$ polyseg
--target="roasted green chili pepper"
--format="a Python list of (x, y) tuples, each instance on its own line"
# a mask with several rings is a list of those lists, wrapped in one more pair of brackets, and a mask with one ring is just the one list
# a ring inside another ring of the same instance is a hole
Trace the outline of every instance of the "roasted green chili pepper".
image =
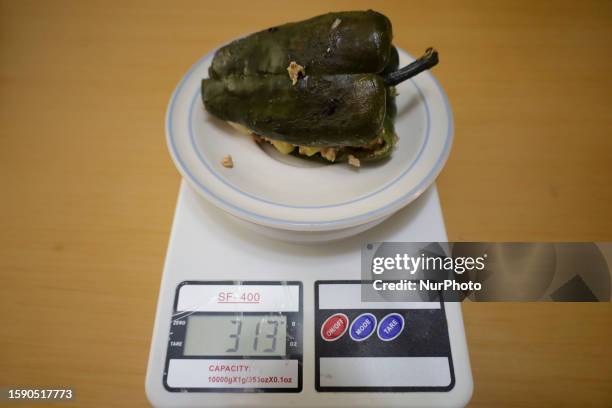
[(374, 11), (331, 13), (300, 22), (287, 24), (257, 33), (236, 41), (218, 50), (209, 69), (210, 79), (202, 80), (202, 96), (205, 108), (218, 118), (245, 126), (249, 131), (270, 142), (282, 152), (311, 157), (323, 157), (329, 161), (348, 161), (352, 164), (389, 157), (397, 138), (393, 128), (395, 114), (394, 85), (438, 64), (437, 53), (430, 48), (423, 57), (398, 71), (399, 55), (391, 43), (391, 24), (386, 17)]

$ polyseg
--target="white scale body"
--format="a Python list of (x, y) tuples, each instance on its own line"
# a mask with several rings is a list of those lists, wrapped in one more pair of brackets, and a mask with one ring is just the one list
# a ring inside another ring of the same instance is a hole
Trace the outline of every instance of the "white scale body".
[(362, 302), (360, 288), (360, 252), (363, 243), (390, 241), (426, 242), (447, 240), (436, 188), (432, 186), (416, 201), (371, 230), (351, 238), (319, 245), (294, 244), (266, 238), (203, 200), (183, 181), (180, 191), (160, 291), (146, 380), (146, 394), (155, 407), (460, 407), (470, 402), (473, 386), (460, 303)]

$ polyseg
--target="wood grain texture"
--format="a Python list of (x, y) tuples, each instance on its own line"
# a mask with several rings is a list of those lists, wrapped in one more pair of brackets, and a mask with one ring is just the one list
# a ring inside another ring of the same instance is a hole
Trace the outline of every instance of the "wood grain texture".
[[(164, 113), (171, 91), (189, 66), (207, 51), (236, 36), (289, 20), (297, 20), (330, 10), (375, 8), (392, 18), (396, 44), (416, 55), (432, 44), (440, 50), (441, 62), (434, 72), (448, 93), (455, 114), (456, 136), (450, 160), (437, 181), (450, 240), (545, 241), (612, 240), (611, 188), (612, 158), (612, 3), (608, 1), (418, 2), (309, 1), (305, 2), (156, 2), (2, 1), (0, 8), (0, 287), (0, 386), (73, 386), (80, 406), (146, 406), (143, 382), (158, 290), (179, 179), (164, 145)], [(602, 304), (466, 304), (464, 310), (476, 386), (472, 407), (612, 406), (612, 304)]]

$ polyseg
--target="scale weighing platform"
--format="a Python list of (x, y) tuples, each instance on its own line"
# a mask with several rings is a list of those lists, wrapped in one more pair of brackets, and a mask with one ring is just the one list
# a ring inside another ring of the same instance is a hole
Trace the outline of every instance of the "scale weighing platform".
[(154, 407), (462, 407), (469, 402), (473, 386), (460, 303), (444, 302), (362, 302), (360, 280), (361, 245), (366, 242), (401, 241), (426, 242), (447, 240), (435, 184), (418, 199), (379, 225), (357, 236), (321, 245), (293, 244), (267, 238), (244, 226), (244, 222), (227, 215), (201, 198), (183, 181), (181, 185), (160, 291), (146, 380), (146, 394)]

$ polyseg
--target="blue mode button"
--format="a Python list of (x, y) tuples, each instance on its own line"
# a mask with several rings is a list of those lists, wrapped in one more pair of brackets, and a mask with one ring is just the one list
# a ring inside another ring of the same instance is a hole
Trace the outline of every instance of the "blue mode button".
[(351, 324), (349, 329), (350, 337), (355, 341), (363, 341), (370, 337), (374, 333), (377, 323), (376, 317), (370, 313), (363, 313), (355, 318)]
[(403, 316), (397, 313), (391, 313), (382, 318), (378, 326), (377, 334), (379, 338), (383, 341), (390, 341), (395, 339), (400, 335), (404, 328), (404, 320)]

